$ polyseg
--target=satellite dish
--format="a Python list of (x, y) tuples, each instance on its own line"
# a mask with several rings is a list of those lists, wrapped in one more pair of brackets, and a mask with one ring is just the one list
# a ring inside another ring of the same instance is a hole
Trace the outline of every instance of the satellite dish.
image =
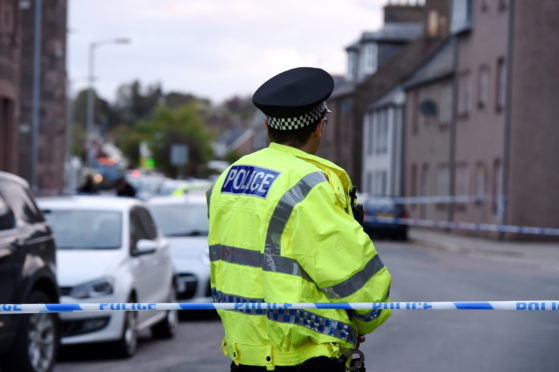
[(436, 116), (438, 113), (438, 107), (436, 103), (432, 100), (430, 99), (426, 99), (428, 100), (425, 100), (421, 103), (419, 108), (421, 113), (425, 116)]

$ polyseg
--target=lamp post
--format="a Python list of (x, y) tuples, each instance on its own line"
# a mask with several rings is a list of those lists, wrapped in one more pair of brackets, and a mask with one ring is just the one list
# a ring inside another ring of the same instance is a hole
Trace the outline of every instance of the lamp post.
[[(34, 27), (33, 65), (32, 107), (31, 115), (32, 119), (31, 154), (31, 187), (34, 192), (38, 192), (39, 188), (38, 180), (39, 142), (40, 117), (41, 93), (41, 57), (42, 35), (42, 0), (35, 0)], [(21, 6), (29, 6), (29, 4), (23, 4), (22, 2)]]
[(88, 59), (88, 78), (89, 86), (87, 99), (86, 122), (86, 141), (85, 145), (86, 151), (86, 162), (90, 168), (93, 164), (92, 154), (90, 150), (91, 139), (94, 125), (94, 92), (93, 94), (95, 76), (94, 71), (95, 53), (96, 49), (102, 46), (113, 44), (129, 44), (131, 41), (127, 38), (116, 38), (114, 39), (98, 41), (90, 43)]

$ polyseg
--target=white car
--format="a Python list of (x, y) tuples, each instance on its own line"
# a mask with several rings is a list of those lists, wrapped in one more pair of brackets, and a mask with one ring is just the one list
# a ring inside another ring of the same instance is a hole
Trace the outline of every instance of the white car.
[[(167, 241), (159, 234), (150, 214), (140, 201), (128, 198), (93, 196), (42, 198), (37, 201), (54, 233), (57, 250), (57, 273), (61, 294), (61, 303), (78, 303), (175, 302), (175, 276)], [(101, 313), (71, 312), (61, 314), (62, 326), (62, 345), (114, 341), (115, 350), (122, 356), (129, 357), (135, 353), (139, 331), (150, 326), (153, 337), (169, 338), (174, 336), (178, 318), (176, 311), (162, 312), (142, 311), (127, 311)]]
[(182, 302), (212, 302), (210, 283), (210, 268), (209, 251), (207, 238), (209, 225), (205, 194), (201, 192), (190, 192), (183, 196), (171, 197), (153, 197), (147, 204), (158, 226), (170, 243), (171, 254), (177, 275), (177, 297)]

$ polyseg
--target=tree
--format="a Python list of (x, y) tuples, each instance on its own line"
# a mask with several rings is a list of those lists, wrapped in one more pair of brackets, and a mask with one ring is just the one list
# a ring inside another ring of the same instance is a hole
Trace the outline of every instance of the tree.
[(160, 84), (156, 83), (143, 88), (139, 81), (134, 81), (131, 83), (122, 85), (118, 88), (115, 106), (120, 113), (123, 123), (131, 126), (142, 120), (147, 120), (151, 119), (157, 107), (163, 103), (164, 97)]
[(154, 132), (149, 141), (151, 148), (158, 168), (168, 174), (176, 177), (178, 168), (170, 163), (170, 156), (171, 146), (175, 144), (182, 144), (188, 146), (188, 163), (186, 167), (186, 174), (194, 176), (200, 175), (203, 171), (206, 163), (212, 158), (213, 152), (211, 143), (212, 137), (208, 131), (202, 118), (197, 111), (196, 103), (193, 102), (173, 110), (165, 107), (161, 107), (156, 110), (153, 120), (146, 124)]
[(206, 128), (204, 121), (198, 112), (195, 101), (175, 109), (171, 109), (163, 106), (157, 108), (152, 119), (140, 122), (130, 128), (124, 125), (120, 126), (113, 133), (119, 147), (128, 158), (131, 164), (137, 165), (139, 158), (139, 144), (144, 141), (148, 143), (153, 154), (157, 169), (172, 177), (176, 177), (178, 168), (170, 163), (170, 156), (171, 146), (175, 144), (188, 145), (188, 163), (185, 170), (186, 175), (195, 176), (203, 174), (205, 170), (205, 164), (213, 157), (212, 136)]

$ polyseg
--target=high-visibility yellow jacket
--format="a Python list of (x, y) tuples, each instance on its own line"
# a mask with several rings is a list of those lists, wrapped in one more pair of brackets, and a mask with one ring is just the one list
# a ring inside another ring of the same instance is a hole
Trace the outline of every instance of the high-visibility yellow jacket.
[[(241, 158), (222, 174), (208, 193), (209, 215), (210, 220), (209, 241), (211, 264), (211, 283), (214, 302), (368, 302), (387, 301), (391, 277), (378, 255), (370, 239), (357, 221), (353, 218), (349, 193), (352, 187), (350, 179), (345, 171), (331, 162), (288, 146), (271, 143), (269, 147)], [(240, 310), (219, 311), (225, 333), (223, 348), (236, 364), (266, 366), (269, 371), (277, 365), (296, 365), (316, 356), (339, 357), (346, 351), (355, 347), (359, 335), (371, 332), (390, 316), (389, 310), (367, 310), (353, 311), (325, 309), (268, 311)]]

